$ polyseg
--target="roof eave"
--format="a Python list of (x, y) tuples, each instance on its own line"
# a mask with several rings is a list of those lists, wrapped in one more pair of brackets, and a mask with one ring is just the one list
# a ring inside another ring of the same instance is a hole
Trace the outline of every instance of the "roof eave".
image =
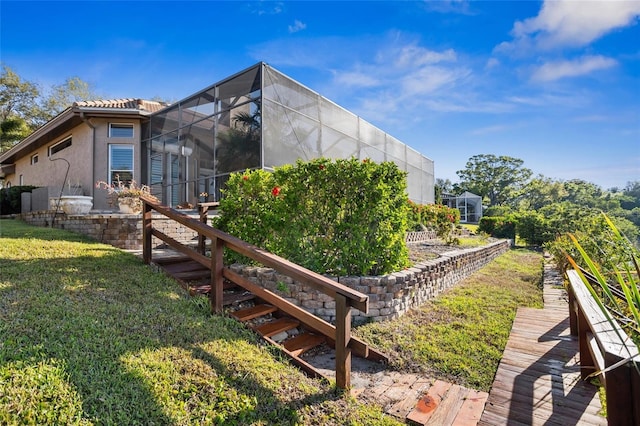
[(48, 132), (70, 119), (75, 114), (70, 106), (61, 113), (50, 120), (21, 141), (5, 152), (0, 155), (0, 164), (4, 163), (9, 158), (26, 148)]
[(28, 149), (32, 145), (36, 143), (50, 132), (61, 126), (76, 116), (87, 117), (109, 117), (118, 118), (141, 117), (146, 118), (152, 114), (152, 111), (141, 110), (133, 108), (112, 108), (90, 107), (81, 107), (76, 105), (68, 108), (58, 115), (37, 129), (32, 133), (10, 149), (0, 155), (0, 164), (9, 164), (15, 162), (15, 158)]

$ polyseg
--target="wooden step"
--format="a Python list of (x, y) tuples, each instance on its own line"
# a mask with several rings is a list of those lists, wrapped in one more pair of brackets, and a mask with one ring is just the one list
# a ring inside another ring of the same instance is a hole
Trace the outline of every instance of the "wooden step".
[(225, 293), (223, 295), (223, 305), (226, 306), (248, 301), (255, 299), (255, 295), (247, 291), (243, 291), (245, 292)]
[[(210, 281), (210, 277), (199, 280), (182, 280), (178, 279), (182, 286), (188, 290), (191, 296), (198, 295), (206, 295), (210, 293), (211, 289)], [(225, 291), (239, 289), (241, 288), (235, 284), (229, 281), (225, 280), (223, 284), (223, 290)]]
[(196, 270), (204, 271), (208, 271), (209, 268), (195, 261), (191, 260), (177, 263), (173, 263), (162, 265), (163, 269), (172, 273), (178, 273)]
[(185, 255), (171, 255), (173, 256), (161, 257), (157, 257), (153, 259), (153, 262), (158, 265), (162, 266), (167, 265), (178, 263), (182, 263), (187, 262), (193, 260), (191, 258)]
[(325, 336), (308, 333), (302, 333), (284, 342), (283, 347), (288, 351), (294, 356), (299, 356), (308, 350), (321, 344), (325, 342)]
[(300, 322), (294, 319), (286, 317), (283, 317), (255, 327), (253, 327), (254, 330), (263, 336), (270, 337), (282, 332), (290, 330), (295, 328), (299, 326)]
[(211, 274), (209, 269), (205, 269), (203, 270), (193, 270), (181, 272), (170, 272), (170, 275), (177, 279), (192, 281), (208, 279), (209, 281)]
[(190, 296), (201, 295), (206, 295), (210, 292), (211, 286), (208, 284), (189, 284), (188, 289)]
[(246, 308), (230, 313), (230, 315), (243, 322), (269, 314), (277, 311), (277, 308), (271, 305), (265, 304), (259, 304), (254, 306)]

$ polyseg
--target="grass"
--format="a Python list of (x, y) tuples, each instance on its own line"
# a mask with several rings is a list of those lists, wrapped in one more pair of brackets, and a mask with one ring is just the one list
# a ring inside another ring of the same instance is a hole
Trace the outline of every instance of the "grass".
[(79, 235), (55, 229), (31, 227), (15, 220), (0, 220), (0, 424), (73, 424), (77, 425), (146, 424), (395, 424), (394, 420), (384, 416), (379, 407), (362, 405), (326, 382), (310, 379), (283, 359), (275, 349), (261, 343), (253, 333), (229, 318), (210, 315), (204, 298), (189, 298), (172, 280), (146, 266), (137, 257), (112, 247), (94, 242)]
[(401, 370), (423, 372), (430, 376), (458, 383), (478, 390), (489, 391), (510, 332), (517, 306), (542, 307), (542, 256), (538, 253), (523, 249), (515, 249), (504, 254), (453, 288), (432, 301), (396, 320), (379, 323), (372, 323), (359, 327), (355, 333), (390, 355), (395, 367)]
[(468, 224), (464, 223), (466, 224), (461, 224), (462, 227), (467, 229), (471, 232), (475, 234), (477, 232), (478, 228), (479, 225), (475, 224)]
[[(330, 384), (309, 378), (288, 363), (280, 354), (238, 323), (226, 317), (210, 316), (205, 298), (189, 298), (173, 281), (143, 264), (136, 256), (62, 230), (32, 227), (15, 220), (0, 220), (0, 424), (243, 424), (360, 424), (375, 425), (398, 424), (375, 405), (362, 405)], [(398, 320), (361, 326), (355, 332), (390, 354), (396, 368), (417, 371), (482, 390), (488, 390), (507, 339), (517, 306), (541, 306), (541, 254), (520, 249), (503, 255), (452, 290)]]

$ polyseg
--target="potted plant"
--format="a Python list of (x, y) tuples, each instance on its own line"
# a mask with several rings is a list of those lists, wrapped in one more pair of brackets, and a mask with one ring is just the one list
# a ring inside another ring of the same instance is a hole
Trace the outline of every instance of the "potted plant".
[(96, 184), (96, 188), (105, 189), (110, 195), (114, 195), (116, 197), (120, 211), (126, 214), (138, 214), (142, 212), (143, 205), (139, 197), (143, 195), (155, 198), (150, 191), (150, 187), (146, 185), (138, 185), (134, 179), (128, 182), (121, 181), (119, 175), (115, 175), (115, 181), (110, 184), (104, 181), (98, 181)]
[(69, 182), (66, 188), (63, 189), (59, 198), (57, 199), (53, 199), (53, 204), (50, 200), (50, 204), (54, 208), (59, 208), (63, 210), (66, 215), (79, 215), (86, 214), (93, 208), (93, 197), (83, 195), (82, 186), (78, 183), (74, 185)]

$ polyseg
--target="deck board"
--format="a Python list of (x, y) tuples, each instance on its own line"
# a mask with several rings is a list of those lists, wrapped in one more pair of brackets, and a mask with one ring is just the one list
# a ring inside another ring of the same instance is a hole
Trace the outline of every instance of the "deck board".
[[(578, 343), (569, 333), (568, 306), (561, 285), (547, 285), (545, 277), (544, 299), (545, 309), (523, 308), (518, 309), (509, 338), (500, 363), (479, 425), (607, 425), (607, 419), (599, 415), (601, 407), (596, 387), (582, 380), (580, 376), (579, 364)], [(545, 275), (549, 271), (545, 268)]]

